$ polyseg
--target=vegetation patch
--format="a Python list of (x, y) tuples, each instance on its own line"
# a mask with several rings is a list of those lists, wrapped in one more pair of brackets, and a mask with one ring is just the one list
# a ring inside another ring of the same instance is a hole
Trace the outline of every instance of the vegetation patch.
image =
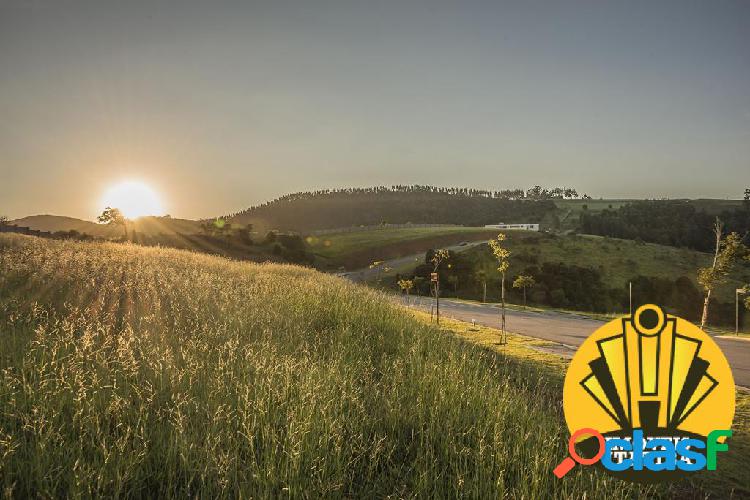
[(4, 235), (0, 237), (0, 492), (19, 497), (88, 496), (153, 497), (441, 497), (524, 498), (670, 496), (671, 490), (622, 483), (596, 471), (578, 471), (562, 482), (549, 473), (565, 453), (566, 433), (560, 422), (559, 383), (538, 362), (492, 351), (441, 332), (393, 304), (380, 293), (296, 266), (242, 263), (183, 251), (107, 243), (83, 243)]
[[(691, 479), (672, 484), (665, 490), (657, 490), (653, 492), (670, 496), (688, 498), (745, 498), (750, 496), (750, 470), (747, 466), (747, 461), (750, 457), (750, 392), (744, 389), (737, 389), (735, 419), (732, 427), (733, 431), (729, 451), (722, 458), (719, 468), (714, 472), (701, 472)], [(508, 343), (502, 344), (502, 334), (499, 330), (447, 318), (441, 318), (440, 328), (445, 333), (496, 352), (518, 363), (525, 364), (539, 376), (547, 380), (551, 387), (559, 387), (558, 400), (562, 400), (562, 386), (569, 359), (543, 351), (553, 343), (546, 341), (512, 333), (507, 335)], [(430, 324), (430, 314), (418, 311), (411, 311), (417, 318), (426, 323)], [(560, 407), (555, 406), (560, 425), (564, 430), (565, 426)], [(583, 474), (591, 474), (592, 470), (586, 470)]]
[(311, 249), (319, 259), (320, 266), (324, 268), (337, 268), (341, 266), (349, 270), (365, 267), (375, 262), (417, 254), (431, 247), (458, 245), (463, 242), (485, 241), (496, 236), (497, 230), (457, 226), (449, 227), (387, 228), (358, 232), (346, 232), (317, 236), (308, 236), (307, 241)]

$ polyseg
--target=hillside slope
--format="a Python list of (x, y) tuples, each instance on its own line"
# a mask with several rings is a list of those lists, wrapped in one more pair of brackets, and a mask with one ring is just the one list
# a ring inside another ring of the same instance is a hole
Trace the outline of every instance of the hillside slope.
[(341, 267), (350, 270), (366, 267), (376, 261), (382, 261), (425, 252), (429, 249), (457, 245), (463, 242), (486, 241), (496, 236), (498, 231), (473, 227), (440, 227), (386, 228), (365, 231), (328, 234), (317, 237), (311, 236), (307, 238), (308, 244), (318, 259), (318, 269), (337, 269)]
[[(697, 283), (697, 268), (711, 265), (712, 255), (688, 249), (591, 235), (561, 235), (537, 233), (507, 232), (506, 247), (511, 251), (509, 281), (522, 274), (534, 277), (537, 283), (527, 294), (529, 301), (536, 304), (575, 310), (619, 313), (627, 311), (629, 304), (628, 283), (632, 282), (634, 304), (655, 301), (666, 307), (675, 306), (673, 311), (690, 320), (698, 320), (702, 305), (702, 292)], [(481, 287), (476, 272), (483, 269), (487, 276), (489, 300), (498, 300), (500, 287), (498, 274), (495, 270), (496, 262), (486, 244), (465, 251), (444, 278), (449, 279), (451, 273), (457, 275), (457, 290), (447, 286), (444, 291), (465, 298), (481, 298)], [(714, 325), (734, 325), (735, 318), (734, 299), (735, 290), (750, 282), (750, 264), (740, 261), (734, 266), (727, 282), (714, 290), (709, 320)], [(508, 294), (511, 302), (522, 303), (522, 291), (508, 287)], [(422, 275), (426, 275), (431, 269), (421, 269)]]
[(230, 217), (231, 222), (254, 225), (259, 230), (277, 229), (307, 233), (315, 230), (341, 228), (364, 225), (421, 223), (475, 226), (501, 222), (545, 222), (547, 217), (555, 216), (557, 209), (551, 200), (512, 200), (469, 194), (426, 191), (395, 191), (383, 189), (306, 193), (291, 195), (246, 210)]
[[(107, 238), (122, 236), (122, 228), (116, 228), (80, 219), (65, 216), (49, 215), (34, 215), (11, 221), (12, 224), (37, 230), (49, 232), (68, 231), (72, 230), (98, 237)], [(128, 232), (134, 231), (144, 236), (149, 236), (187, 234), (196, 234), (200, 232), (200, 222), (192, 220), (164, 217), (146, 216), (128, 222)]]
[(628, 485), (590, 469), (558, 482), (550, 472), (565, 453), (564, 427), (559, 405), (560, 385), (541, 378), (533, 366), (459, 341), (415, 319), (377, 293), (320, 273), (293, 266), (245, 264), (188, 252), (106, 243), (79, 243), (0, 234), (0, 491), (19, 497), (49, 496), (190, 497), (476, 497), (553, 498), (596, 495), (617, 498), (670, 493), (666, 490)]

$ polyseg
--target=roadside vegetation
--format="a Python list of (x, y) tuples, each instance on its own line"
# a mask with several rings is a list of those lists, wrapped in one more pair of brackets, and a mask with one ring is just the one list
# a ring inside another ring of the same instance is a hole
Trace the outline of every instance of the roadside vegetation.
[[(599, 313), (621, 313), (629, 310), (628, 284), (632, 282), (634, 307), (642, 303), (658, 302), (672, 312), (693, 321), (700, 321), (705, 292), (698, 282), (698, 269), (712, 266), (713, 255), (692, 250), (628, 240), (586, 235), (564, 235), (509, 231), (505, 242), (511, 254), (507, 276), (514, 281), (520, 276), (530, 277), (534, 283), (533, 287), (526, 287), (525, 293), (528, 304)], [(501, 276), (496, 270), (496, 262), (488, 245), (481, 245), (459, 253), (450, 252), (450, 267), (444, 265), (440, 276), (441, 282), (450, 284), (442, 287), (442, 296), (501, 302)], [(750, 283), (750, 263), (737, 259), (730, 271), (715, 288), (711, 297), (710, 325), (735, 326), (735, 291)], [(413, 272), (404, 272), (397, 278), (416, 276), (415, 293), (427, 295), (431, 292), (424, 281), (430, 271), (428, 263), (431, 254), (428, 250), (424, 264), (417, 266)], [(514, 304), (524, 304), (524, 287), (506, 288), (507, 299)], [(391, 286), (386, 279), (384, 286)]]
[(559, 379), (546, 377), (549, 369), (535, 362), (492, 351), (446, 334), (387, 301), (380, 293), (296, 266), (244, 263), (182, 251), (111, 243), (85, 243), (0, 234), (0, 494), (21, 497), (65, 497), (69, 496), (160, 497), (442, 497), (523, 498), (673, 496), (674, 490), (623, 483), (595, 470), (580, 470), (560, 482), (550, 472), (564, 455), (567, 432), (562, 424)]
[[(716, 472), (709, 473), (701, 472), (691, 479), (678, 482), (670, 487), (669, 495), (678, 498), (750, 498), (750, 470), (747, 466), (747, 461), (750, 456), (750, 393), (745, 389), (738, 389), (736, 396), (736, 406), (732, 437), (729, 449)], [(504, 336), (500, 330), (446, 318), (441, 321), (441, 329), (445, 333), (499, 353), (503, 356), (516, 362), (532, 366), (553, 387), (558, 387), (561, 394), (565, 373), (569, 361), (555, 352), (558, 346), (552, 342), (511, 333)], [(413, 311), (416, 317), (427, 323), (431, 320), (428, 313)]]

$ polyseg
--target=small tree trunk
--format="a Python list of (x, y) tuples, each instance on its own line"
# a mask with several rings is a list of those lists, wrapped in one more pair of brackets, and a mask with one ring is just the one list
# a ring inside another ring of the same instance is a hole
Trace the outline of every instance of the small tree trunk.
[(505, 326), (506, 326), (505, 301), (505, 274), (503, 272), (501, 282), (501, 322), (502, 342), (503, 344), (507, 342)]
[[(715, 244), (715, 252), (712, 265), (712, 269), (716, 268), (718, 258), (721, 246), (722, 227), (717, 217), (717, 220), (714, 229), (716, 239)], [(713, 284), (706, 290), (706, 292), (701, 319), (701, 323), (700, 328), (703, 330), (707, 323), (709, 305)]]
[(711, 294), (711, 290), (708, 290), (704, 299), (704, 302), (702, 314), (700, 327), (702, 330), (706, 326), (708, 315), (708, 311), (710, 298)]
[(485, 303), (486, 303), (487, 297), (487, 286), (486, 281), (483, 281), (483, 298), (482, 302)]
[(526, 308), (526, 287), (523, 287), (523, 294), (524, 308)]
[(435, 283), (435, 287), (436, 307), (436, 322), (439, 326), (440, 317), (439, 304), (439, 281), (438, 281), (436, 282)]

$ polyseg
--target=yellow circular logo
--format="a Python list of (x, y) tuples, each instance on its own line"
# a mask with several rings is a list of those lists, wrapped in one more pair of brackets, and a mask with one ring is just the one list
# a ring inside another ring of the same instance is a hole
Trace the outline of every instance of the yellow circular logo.
[[(617, 439), (617, 446), (607, 447), (602, 460), (606, 468), (632, 479), (665, 479), (668, 475), (657, 472), (691, 470), (688, 464), (700, 463), (700, 457), (691, 462), (691, 452), (699, 451), (701, 437), (705, 443), (713, 431), (730, 429), (735, 411), (735, 386), (730, 366), (720, 349), (706, 333), (688, 321), (666, 314), (656, 305), (648, 304), (639, 308), (633, 315), (607, 323), (593, 333), (580, 347), (570, 363), (564, 385), (563, 404), (566, 421), (572, 435), (582, 429), (596, 430), (601, 437)], [(675, 463), (666, 453), (642, 463), (643, 455), (655, 450), (661, 452), (669, 447), (669, 439), (676, 448)], [(681, 439), (693, 439), (681, 448), (677, 447)], [(653, 449), (647, 447), (649, 439), (656, 439)], [(722, 444), (730, 434), (724, 434), (719, 440)], [(589, 437), (588, 444), (597, 442)]]

